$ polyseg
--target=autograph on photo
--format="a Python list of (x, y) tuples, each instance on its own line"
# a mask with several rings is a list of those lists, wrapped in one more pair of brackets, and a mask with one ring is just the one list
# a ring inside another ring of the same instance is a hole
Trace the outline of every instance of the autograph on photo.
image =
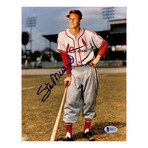
[(41, 93), (46, 91), (46, 92), (42, 98), (41, 102), (42, 101), (43, 102), (48, 98), (51, 93), (51, 91), (54, 87), (56, 84), (55, 80), (58, 81), (59, 81), (59, 77), (60, 79), (62, 75), (63, 77), (63, 75), (69, 67), (70, 66), (71, 66), (73, 62), (74, 64), (74, 57), (69, 55), (69, 56), (71, 60), (71, 63), (70, 61), (68, 65), (67, 63), (67, 67), (63, 66), (63, 69), (57, 73), (57, 72), (53, 74), (50, 74), (50, 78), (52, 82), (52, 83), (51, 85), (48, 81), (48, 83), (44, 83), (44, 85), (41, 85), (37, 91), (37, 95), (40, 95)]

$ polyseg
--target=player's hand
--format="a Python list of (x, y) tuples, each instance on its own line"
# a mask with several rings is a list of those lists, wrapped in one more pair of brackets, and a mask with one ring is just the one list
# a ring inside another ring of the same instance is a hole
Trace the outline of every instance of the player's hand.
[(65, 87), (69, 86), (70, 85), (72, 80), (71, 76), (67, 76), (64, 80)]
[(93, 67), (96, 68), (98, 61), (97, 63), (96, 59), (95, 59), (91, 61)]
[(92, 66), (96, 68), (96, 67), (99, 62), (101, 58), (100, 54), (99, 56), (98, 54), (97, 57), (93, 60), (91, 61), (92, 65)]

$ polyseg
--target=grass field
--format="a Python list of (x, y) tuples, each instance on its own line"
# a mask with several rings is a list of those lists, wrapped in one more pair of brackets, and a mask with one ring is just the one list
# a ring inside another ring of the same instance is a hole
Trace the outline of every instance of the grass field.
[[(44, 93), (37, 95), (37, 91), (39, 87), (45, 83), (50, 82), (50, 75), (23, 75), (22, 78), (22, 140), (27, 141), (49, 141), (54, 125), (58, 112), (60, 106), (64, 91), (64, 85), (63, 80), (65, 77), (65, 75), (59, 80), (52, 90), (50, 95), (48, 99), (44, 102), (41, 101)], [(96, 141), (126, 141), (126, 73), (100, 73), (99, 76), (99, 90), (97, 98), (97, 113), (96, 111), (97, 116), (92, 120), (91, 130), (95, 137)], [(84, 120), (80, 114), (79, 119), (77, 123), (73, 124), (73, 137), (75, 141), (88, 141), (82, 137), (84, 126)], [(56, 140), (61, 141), (63, 136), (65, 136), (65, 124), (61, 116), (61, 119)], [(118, 127), (118, 131), (114, 133), (106, 133), (104, 130), (105, 127), (111, 125)]]

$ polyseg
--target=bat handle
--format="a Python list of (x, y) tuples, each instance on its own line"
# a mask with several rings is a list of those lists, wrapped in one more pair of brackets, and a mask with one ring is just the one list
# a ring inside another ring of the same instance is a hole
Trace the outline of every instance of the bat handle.
[(54, 127), (52, 133), (50, 140), (51, 141), (55, 141), (58, 128), (61, 116), (63, 107), (64, 107), (64, 103), (66, 98), (67, 90), (68, 87), (66, 87), (64, 93), (60, 107), (57, 117)]

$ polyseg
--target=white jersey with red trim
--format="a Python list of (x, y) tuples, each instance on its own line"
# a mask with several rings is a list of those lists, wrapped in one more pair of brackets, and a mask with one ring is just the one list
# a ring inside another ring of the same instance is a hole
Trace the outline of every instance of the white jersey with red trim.
[(78, 35), (74, 36), (74, 35), (70, 33), (69, 29), (67, 29), (59, 33), (58, 37), (57, 46), (57, 50), (61, 52), (67, 52), (69, 56), (70, 55), (73, 56), (74, 60), (74, 63), (73, 61), (72, 66), (85, 65), (95, 58), (94, 51), (95, 48), (101, 49), (103, 47), (104, 43), (104, 39), (95, 33), (85, 29), (80, 29), (80, 31)]

